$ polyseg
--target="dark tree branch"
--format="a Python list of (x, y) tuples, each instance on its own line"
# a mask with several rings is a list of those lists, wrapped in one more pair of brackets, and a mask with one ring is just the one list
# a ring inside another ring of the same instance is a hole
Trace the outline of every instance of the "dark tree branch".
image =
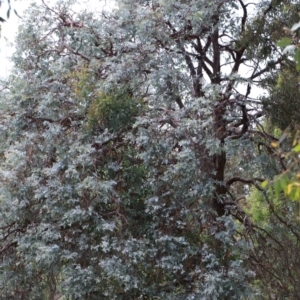
[[(252, 80), (262, 75), (267, 72), (271, 69), (271, 66), (269, 62), (267, 65), (267, 66), (260, 71), (256, 73), (253, 73), (251, 77), (250, 76), (249, 80)], [(285, 59), (282, 57), (278, 59), (274, 62), (272, 62), (272, 66), (275, 66), (282, 62)]]
[(265, 179), (257, 178), (251, 179), (247, 179), (239, 177), (234, 177), (230, 179), (226, 182), (226, 187), (229, 188), (233, 183), (240, 182), (247, 184), (249, 184), (253, 185), (261, 191), (263, 191), (263, 187), (262, 189), (259, 185), (257, 185), (256, 181), (263, 182), (264, 180)]
[[(213, 76), (213, 73), (212, 72), (204, 62), (203, 62), (202, 66), (204, 70), (211, 80), (212, 80)], [(205, 60), (206, 62), (206, 59)]]
[[(213, 51), (213, 74), (212, 83), (219, 84), (220, 84), (220, 56), (219, 37), (219, 31), (217, 27), (213, 32), (211, 36), (212, 47)], [(214, 21), (213, 23), (215, 28), (217, 25), (219, 21), (219, 17), (217, 15), (213, 17)]]
[(17, 242), (12, 242), (4, 246), (0, 249), (0, 254), (1, 254), (6, 251), (12, 247), (16, 247), (17, 246)]
[(64, 47), (65, 48), (73, 54), (79, 56), (85, 60), (89, 62), (90, 62), (91, 59), (85, 55), (81, 53), (77, 52), (79, 51), (74, 50), (70, 47), (67, 45), (65, 44), (63, 45)]
[(238, 0), (242, 7), (243, 11), (243, 15), (241, 23), (241, 31), (244, 32), (245, 30), (245, 24), (247, 20), (247, 9), (245, 4), (244, 4), (242, 0)]
[(172, 84), (170, 80), (167, 80), (166, 82), (168, 89), (170, 93), (174, 98), (175, 101), (178, 105), (180, 109), (184, 108), (184, 105), (180, 97), (178, 97), (180, 96), (175, 94), (174, 95), (173, 88)]

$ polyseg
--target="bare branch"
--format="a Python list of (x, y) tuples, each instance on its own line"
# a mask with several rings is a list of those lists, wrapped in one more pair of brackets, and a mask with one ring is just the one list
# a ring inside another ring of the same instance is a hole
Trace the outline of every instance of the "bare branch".
[(263, 191), (263, 187), (262, 189), (256, 182), (257, 181), (261, 182), (265, 180), (264, 179), (258, 178), (251, 179), (247, 179), (239, 177), (234, 177), (230, 179), (226, 182), (226, 187), (229, 188), (233, 183), (237, 182), (241, 182), (246, 184), (250, 184), (253, 185), (261, 191)]
[(243, 11), (243, 15), (241, 25), (241, 31), (244, 32), (245, 30), (245, 25), (247, 18), (247, 9), (245, 5), (242, 0), (238, 0), (242, 7)]
[(76, 49), (76, 51), (72, 49), (72, 48), (65, 44), (63, 45), (64, 47), (65, 48), (73, 54), (74, 54), (81, 57), (82, 58), (88, 61), (92, 60), (91, 59), (83, 54), (78, 52)]
[[(248, 79), (252, 80), (262, 75), (266, 72), (270, 70), (271, 68), (270, 63), (268, 63), (267, 66), (260, 71), (256, 73), (253, 73), (251, 77)], [(282, 62), (285, 59), (282, 57), (280, 58), (274, 62), (272, 62), (273, 67), (274, 66)]]

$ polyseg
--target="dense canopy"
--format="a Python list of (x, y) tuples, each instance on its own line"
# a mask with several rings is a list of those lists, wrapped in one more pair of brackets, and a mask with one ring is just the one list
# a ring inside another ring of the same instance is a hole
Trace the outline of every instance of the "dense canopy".
[[(277, 41), (288, 34), (299, 45), (299, 31), (288, 31), (299, 19), (300, 5), (298, 1), (194, 0), (148, 0), (118, 0), (114, 9), (100, 12), (78, 11), (77, 1), (60, 1), (54, 6), (41, 1), (31, 6), (20, 27), (13, 59), (15, 67), (8, 81), (2, 83), (1, 102), (0, 231), (0, 299), (277, 299), (299, 299), (300, 291), (299, 247), (300, 235), (297, 178), (288, 177), (296, 188), (292, 199), (287, 198), (281, 178), (282, 190), (272, 187), (273, 177), (288, 170), (297, 175), (298, 157), (289, 154), (291, 142), (297, 143), (297, 127), (299, 123), (299, 75), (292, 57), (277, 45)], [(288, 125), (284, 138), (279, 138)], [(258, 95), (263, 89), (264, 97)]]

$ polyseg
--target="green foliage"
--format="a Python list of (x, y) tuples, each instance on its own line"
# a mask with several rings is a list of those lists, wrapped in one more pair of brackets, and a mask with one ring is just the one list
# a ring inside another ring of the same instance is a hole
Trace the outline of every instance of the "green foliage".
[(270, 120), (274, 126), (278, 126), (283, 131), (293, 123), (298, 124), (300, 121), (300, 114), (298, 108), (300, 104), (300, 91), (298, 83), (300, 79), (299, 72), (295, 71), (294, 66), (283, 65), (281, 70), (270, 78), (268, 82), (270, 95), (264, 98), (263, 101), (264, 108), (269, 115)]
[(269, 219), (270, 215), (269, 206), (265, 201), (263, 194), (255, 189), (255, 190), (251, 191), (249, 198), (247, 198), (246, 208), (245, 208), (248, 213), (251, 217), (254, 223), (259, 225), (264, 224), (268, 224)]
[[(295, 201), (300, 201), (300, 173), (299, 162), (300, 142), (299, 144), (300, 139), (298, 125), (294, 129), (287, 128), (281, 137), (278, 143), (273, 142), (272, 146), (275, 148), (278, 155), (285, 159), (286, 166), (284, 172), (274, 177), (275, 178), (271, 181), (271, 185), (268, 184), (268, 181), (264, 181), (262, 184), (263, 189), (269, 186), (271, 187), (270, 192), (272, 192), (274, 188), (274, 194), (277, 200), (282, 193), (288, 198)], [(292, 145), (288, 150), (284, 150), (282, 144), (289, 136)]]
[(141, 103), (135, 99), (131, 93), (125, 89), (121, 90), (114, 91), (106, 93), (101, 93), (97, 95), (90, 105), (87, 117), (88, 119), (88, 125), (91, 130), (102, 130), (107, 129), (115, 132), (121, 130), (125, 130), (134, 123), (136, 117), (141, 109)]
[(294, 59), (296, 63), (296, 67), (297, 71), (300, 71), (300, 53), (299, 34), (300, 22), (295, 24), (294, 24), (291, 29), (291, 32), (293, 36), (293, 38), (288, 37), (284, 37), (277, 43), (281, 48), (285, 48), (284, 51), (286, 53), (290, 52), (294, 52)]
[(292, 39), (288, 37), (285, 37), (283, 38), (277, 43), (279, 47), (284, 48), (291, 44), (292, 40)]

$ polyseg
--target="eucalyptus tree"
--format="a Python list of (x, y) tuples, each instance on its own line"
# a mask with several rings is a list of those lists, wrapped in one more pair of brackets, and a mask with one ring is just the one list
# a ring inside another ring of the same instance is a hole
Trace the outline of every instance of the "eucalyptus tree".
[[(284, 58), (275, 43), (282, 35), (282, 26), (294, 21), (298, 4), (293, 1), (228, 1), (224, 0), (170, 1), (144, 1), (120, 0), (111, 12), (74, 12), (72, 3), (62, 2), (50, 8), (46, 3), (32, 5), (17, 38), (17, 50), (14, 56), (15, 68), (10, 80), (10, 91), (3, 96), (1, 191), (1, 299), (164, 299), (250, 299), (259, 293), (252, 284), (255, 274), (248, 263), (250, 250), (257, 246), (257, 241), (251, 243), (249, 237), (261, 234), (244, 211), (240, 203), (250, 193), (249, 186), (262, 190), (260, 182), (277, 173), (281, 163), (269, 157), (269, 141), (276, 139), (264, 131), (260, 120), (264, 114), (262, 103), (250, 93), (263, 82), (269, 72), (279, 67)], [(260, 271), (266, 266), (259, 260)]]

